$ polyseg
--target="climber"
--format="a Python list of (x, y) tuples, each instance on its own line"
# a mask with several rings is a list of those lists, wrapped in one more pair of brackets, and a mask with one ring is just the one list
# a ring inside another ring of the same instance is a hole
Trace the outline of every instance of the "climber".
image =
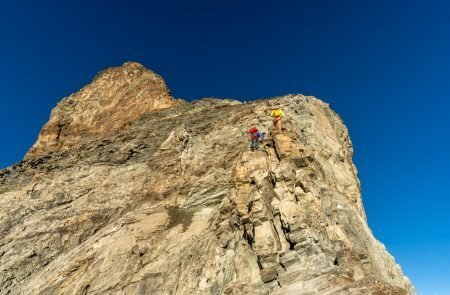
[(258, 150), (259, 146), (259, 143), (264, 139), (265, 133), (260, 131), (255, 127), (253, 127), (249, 130), (248, 135), (248, 137), (250, 141), (250, 147), (251, 151)]
[(284, 117), (284, 113), (283, 112), (280, 108), (279, 105), (272, 110), (271, 115), (274, 118), (273, 123), (274, 127), (280, 132), (282, 131), (282, 118)]

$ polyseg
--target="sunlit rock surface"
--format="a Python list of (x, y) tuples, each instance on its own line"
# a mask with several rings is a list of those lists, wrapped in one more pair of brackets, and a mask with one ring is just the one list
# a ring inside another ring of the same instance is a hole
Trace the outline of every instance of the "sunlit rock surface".
[[(205, 99), (189, 103), (172, 99), (162, 78), (135, 63), (127, 63), (121, 67), (109, 69), (80, 91), (59, 103), (25, 160), (0, 172), (0, 294), (404, 294), (415, 294), (414, 288), (382, 244), (374, 238), (367, 224), (360, 193), (360, 186), (352, 160), (353, 148), (346, 128), (339, 117), (323, 102), (313, 97), (292, 95), (242, 104), (232, 100)], [(253, 125), (268, 133), (258, 152), (249, 152), (246, 132)], [(273, 104), (281, 105), (285, 113), (285, 130), (281, 133), (273, 133), (270, 111)]]
[(120, 67), (110, 68), (100, 73), (95, 77), (93, 82), (77, 92), (62, 100), (52, 112), (49, 122), (43, 127), (37, 141), (27, 154), (26, 159), (34, 158), (50, 152), (68, 149), (93, 138), (107, 135), (122, 129), (126, 129), (130, 123), (141, 115), (150, 111), (170, 107), (175, 103), (164, 81), (161, 77), (137, 63), (129, 62)]

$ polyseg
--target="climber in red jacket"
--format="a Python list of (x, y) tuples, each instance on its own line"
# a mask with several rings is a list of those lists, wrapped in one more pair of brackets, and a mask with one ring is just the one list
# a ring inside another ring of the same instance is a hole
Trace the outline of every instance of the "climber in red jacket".
[(259, 144), (263, 139), (265, 135), (265, 133), (260, 131), (255, 127), (253, 127), (249, 130), (248, 135), (248, 137), (250, 141), (250, 147), (251, 151), (258, 150), (259, 146)]

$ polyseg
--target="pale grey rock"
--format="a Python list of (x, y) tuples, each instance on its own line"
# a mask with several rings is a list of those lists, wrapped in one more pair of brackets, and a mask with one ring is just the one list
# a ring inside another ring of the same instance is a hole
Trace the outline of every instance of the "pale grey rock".
[[(85, 139), (73, 132), (53, 145), (43, 133), (26, 160), (0, 171), (0, 294), (345, 294), (415, 294), (414, 288), (382, 244), (375, 239), (367, 224), (360, 192), (360, 186), (352, 160), (353, 148), (346, 128), (338, 116), (323, 102), (313, 97), (292, 95), (242, 104), (232, 100), (206, 99), (190, 103), (172, 100), (163, 81), (154, 74), (143, 72), (139, 65), (129, 64), (123, 69), (115, 69), (121, 83), (138, 95), (141, 88), (147, 96), (139, 96), (132, 102), (140, 104), (156, 94), (157, 102), (148, 101), (149, 108), (122, 127), (103, 133), (88, 128), (96, 125), (95, 115), (83, 129)], [(100, 75), (81, 97), (89, 115), (89, 106), (98, 104), (89, 100), (104, 96), (114, 100), (125, 88), (107, 86), (114, 84), (108, 75)], [(245, 133), (253, 124), (268, 134), (259, 151), (249, 152)], [(272, 134), (270, 112), (273, 104), (281, 105), (285, 113), (285, 131)], [(73, 118), (80, 118), (82, 112), (77, 108)], [(123, 77), (134, 72), (139, 79)], [(139, 113), (135, 104), (133, 116)], [(109, 110), (115, 101), (108, 101)]]

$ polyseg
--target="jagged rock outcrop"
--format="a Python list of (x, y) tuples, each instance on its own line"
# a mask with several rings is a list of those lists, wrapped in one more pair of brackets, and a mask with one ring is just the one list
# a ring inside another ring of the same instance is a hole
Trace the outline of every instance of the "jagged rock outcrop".
[[(106, 71), (81, 91), (58, 105), (26, 160), (0, 171), (0, 294), (415, 294), (414, 288), (382, 244), (374, 238), (366, 222), (356, 170), (352, 162), (353, 148), (346, 128), (338, 116), (323, 102), (313, 97), (294, 95), (242, 103), (231, 100), (204, 99), (190, 103), (172, 100), (160, 77), (133, 63)], [(259, 151), (249, 152), (245, 133), (253, 125), (269, 133)], [(281, 104), (286, 116), (285, 129), (282, 134), (271, 131), (270, 109), (273, 104)], [(67, 100), (75, 101), (76, 107), (66, 108)], [(139, 77), (126, 79), (130, 71)]]
[(169, 90), (161, 77), (137, 63), (129, 62), (120, 67), (110, 68), (98, 74), (91, 83), (79, 91), (62, 100), (52, 112), (49, 122), (44, 126), (37, 141), (24, 158), (28, 159), (64, 149), (68, 149), (98, 136), (104, 136), (125, 128), (134, 120), (144, 113), (172, 106), (175, 102), (171, 96)]

